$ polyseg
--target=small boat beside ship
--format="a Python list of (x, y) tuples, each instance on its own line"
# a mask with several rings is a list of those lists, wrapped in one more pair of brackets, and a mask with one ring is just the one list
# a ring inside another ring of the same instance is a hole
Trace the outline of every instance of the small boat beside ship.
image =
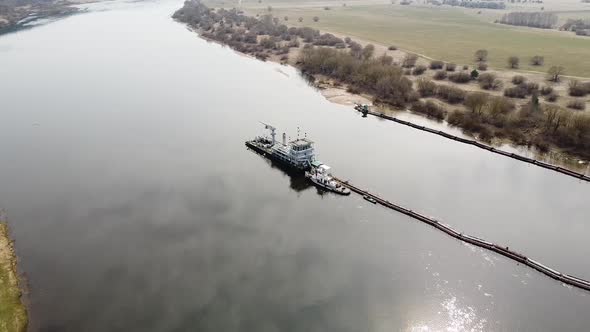
[(312, 165), (311, 170), (306, 172), (305, 176), (313, 182), (317, 186), (322, 188), (336, 193), (342, 195), (350, 195), (350, 190), (342, 185), (337, 181), (333, 177), (330, 172), (331, 167), (320, 162), (316, 161)]
[(296, 139), (288, 142), (285, 133), (282, 134), (282, 142), (276, 141), (276, 128), (268, 124), (263, 123), (265, 129), (270, 130), (270, 137), (266, 136), (259, 136), (251, 140), (245, 142), (246, 146), (251, 149), (273, 161), (277, 162), (293, 171), (304, 172), (306, 178), (318, 187), (342, 195), (350, 195), (350, 190), (336, 181), (330, 172), (331, 168), (327, 165), (320, 162), (315, 159), (315, 151), (313, 146), (313, 142), (305, 137), (300, 139), (299, 134)]

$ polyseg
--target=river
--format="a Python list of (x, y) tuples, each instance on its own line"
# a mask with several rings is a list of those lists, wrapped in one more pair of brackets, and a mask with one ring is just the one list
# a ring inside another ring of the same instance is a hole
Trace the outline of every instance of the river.
[(511, 247), (564, 272), (590, 279), (590, 203), (590, 185), (566, 176), (376, 118), (362, 118), (349, 107), (330, 103), (291, 68), (257, 61), (200, 38), (169, 17), (182, 1), (108, 2), (89, 5), (89, 12), (0, 37), (0, 156), (0, 204), (9, 218), (22, 271), (27, 281), (32, 331), (543, 331), (590, 331), (590, 293), (564, 285), (505, 258), (462, 243), (403, 215), (370, 204), (358, 196), (342, 197), (324, 193), (285, 173), (243, 146), (245, 140), (264, 132), (258, 120), (270, 123), (294, 137), (298, 128), (315, 142), (320, 159), (334, 167), (334, 173), (401, 205), (438, 218), (460, 230)]

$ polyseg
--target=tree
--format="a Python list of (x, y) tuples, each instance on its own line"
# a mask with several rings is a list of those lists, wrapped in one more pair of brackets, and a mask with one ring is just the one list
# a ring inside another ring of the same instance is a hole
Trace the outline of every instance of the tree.
[(507, 61), (510, 68), (515, 69), (519, 67), (519, 63), (520, 61), (518, 57), (516, 56), (510, 56)]
[(548, 74), (547, 79), (550, 81), (555, 82), (559, 82), (561, 77), (565, 72), (565, 68), (561, 66), (553, 66), (548, 70)]
[(314, 22), (318, 22), (319, 21), (319, 17), (318, 16), (314, 16), (313, 19)]
[(407, 54), (404, 58), (402, 62), (402, 67), (406, 68), (410, 68), (415, 66), (416, 63), (418, 58), (417, 55), (413, 54)]
[(487, 61), (488, 57), (488, 51), (484, 49), (480, 49), (475, 52), (475, 58), (476, 62), (483, 62)]
[(372, 56), (374, 52), (375, 47), (371, 44), (368, 44), (363, 48), (362, 53), (362, 57), (365, 59), (370, 59)]
[(467, 95), (464, 102), (465, 106), (469, 108), (474, 114), (481, 114), (483, 109), (485, 106), (488, 100), (488, 94), (481, 92), (475, 92)]
[(478, 78), (479, 74), (479, 72), (475, 69), (473, 69), (470, 74), (471, 78), (475, 80), (476, 79)]
[(531, 65), (536, 66), (542, 66), (544, 63), (544, 57), (542, 56), (536, 55), (531, 58)]
[(363, 49), (361, 45), (359, 43), (352, 41), (349, 44), (350, 53), (353, 57), (361, 59), (360, 58), (362, 57), (362, 53)]

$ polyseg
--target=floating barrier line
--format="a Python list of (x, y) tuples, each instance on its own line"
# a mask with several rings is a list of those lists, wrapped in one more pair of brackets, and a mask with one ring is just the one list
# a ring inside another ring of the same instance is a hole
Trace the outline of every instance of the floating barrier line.
[[(370, 111), (365, 113), (414, 128), (460, 142), (466, 144), (472, 145), (479, 148), (524, 162), (528, 163), (547, 169), (566, 175), (585, 181), (590, 182), (590, 176), (561, 167), (550, 164), (513, 153), (507, 152), (481, 143), (474, 140), (467, 139), (460, 137), (438, 130), (419, 125), (406, 121), (378, 112)], [(359, 112), (363, 113), (365, 112), (359, 111)]]
[(369, 197), (375, 200), (378, 204), (391, 209), (423, 222), (453, 237), (462, 241), (497, 253), (517, 262), (530, 267), (545, 275), (569, 285), (588, 291), (590, 291), (590, 281), (566, 274), (560, 272), (511, 249), (484, 240), (477, 237), (468, 235), (460, 232), (445, 224), (440, 222), (433, 218), (428, 217), (390, 202), (380, 197), (365, 190), (359, 188), (346, 181), (337, 178), (333, 178), (339, 183), (357, 194)]

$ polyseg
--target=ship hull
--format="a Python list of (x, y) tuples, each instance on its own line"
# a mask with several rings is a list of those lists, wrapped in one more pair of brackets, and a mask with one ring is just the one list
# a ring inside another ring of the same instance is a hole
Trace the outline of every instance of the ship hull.
[(247, 147), (259, 154), (287, 168), (292, 171), (300, 173), (304, 173), (306, 171), (310, 169), (310, 167), (300, 167), (289, 161), (279, 157), (271, 150), (267, 148), (260, 145), (253, 141), (246, 141), (245, 144)]

